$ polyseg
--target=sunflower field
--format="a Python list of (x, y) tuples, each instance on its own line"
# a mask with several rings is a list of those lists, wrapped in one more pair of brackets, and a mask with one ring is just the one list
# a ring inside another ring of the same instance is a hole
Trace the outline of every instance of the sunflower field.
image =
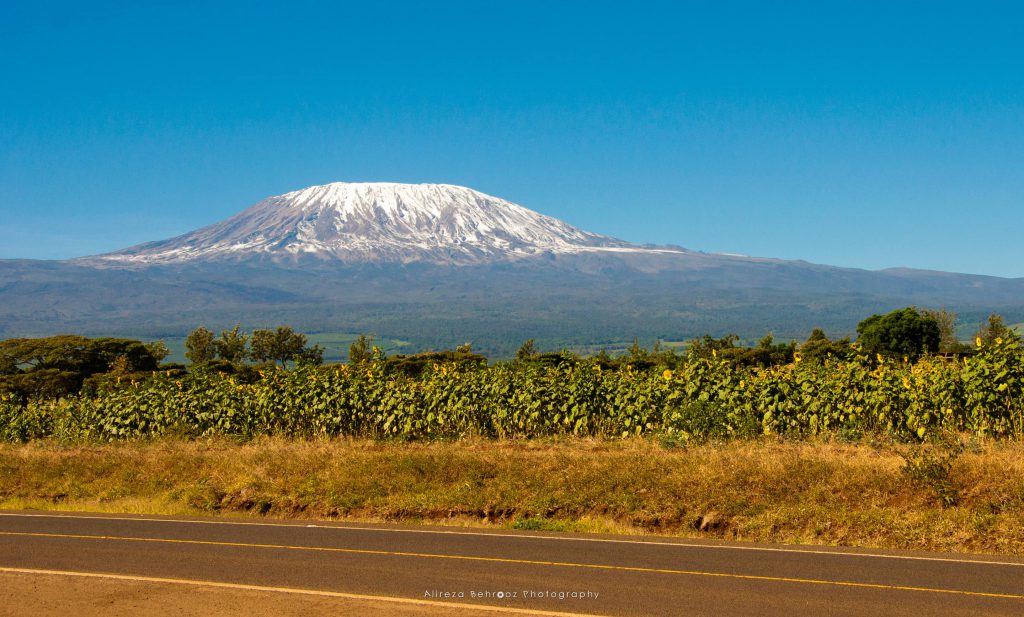
[(776, 435), (798, 438), (832, 433), (853, 438), (879, 433), (903, 440), (923, 440), (948, 430), (996, 438), (1020, 439), (1024, 434), (1024, 349), (1017, 343), (998, 341), (978, 345), (975, 355), (954, 359), (924, 358), (916, 362), (862, 354), (849, 361), (801, 362), (761, 369), (740, 367), (717, 357), (688, 359), (675, 368), (637, 369), (627, 364), (610, 371), (591, 359), (554, 367), (517, 363), (472, 366), (436, 363), (416, 377), (389, 370), (383, 362), (266, 370), (252, 383), (241, 383), (228, 376), (198, 371), (185, 375), (157, 374), (145, 380), (129, 380), (97, 391), (51, 400), (20, 401), (0, 394), (0, 441), (17, 442), (46, 438), (67, 442), (110, 441), (157, 437), (195, 438), (218, 435), (246, 439), (269, 435), (316, 439), (343, 436), (396, 440), (454, 439), (468, 437), (527, 439), (570, 435), (612, 438), (641, 435), (662, 436), (685, 442)]

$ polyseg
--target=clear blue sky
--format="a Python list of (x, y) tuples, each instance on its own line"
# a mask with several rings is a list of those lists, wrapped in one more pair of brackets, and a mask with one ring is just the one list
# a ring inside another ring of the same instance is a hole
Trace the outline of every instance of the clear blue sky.
[(184, 2), (4, 2), (0, 8), (0, 258), (62, 258), (105, 251), (184, 232), (220, 220), (269, 195), (329, 181), (439, 182), (468, 185), (594, 231), (636, 241), (868, 268), (904, 266), (1024, 277), (1024, 11), (1019, 3), (945, 2), (547, 2), (188, 3)]

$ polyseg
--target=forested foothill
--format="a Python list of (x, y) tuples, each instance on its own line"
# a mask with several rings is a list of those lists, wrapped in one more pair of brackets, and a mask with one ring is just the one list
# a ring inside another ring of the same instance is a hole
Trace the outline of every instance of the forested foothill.
[(364, 334), (347, 349), (348, 364), (324, 364), (324, 349), (288, 326), (244, 332), (240, 325), (218, 333), (198, 326), (185, 341), (189, 365), (163, 363), (169, 352), (163, 343), (67, 335), (35, 339), (11, 339), (0, 342), (0, 439), (13, 442), (48, 437), (69, 441), (121, 439), (165, 435), (187, 437), (221, 435), (248, 438), (264, 435), (420, 439), (470, 436), (524, 438), (564, 435), (607, 437), (661, 435), (684, 440), (727, 439), (772, 434), (797, 436), (886, 434), (900, 439), (921, 440), (948, 430), (1019, 439), (1024, 433), (1024, 352), (1019, 335), (993, 314), (969, 344), (956, 340), (954, 313), (907, 308), (862, 320), (857, 339), (831, 339), (818, 328), (803, 342), (777, 342), (769, 333), (754, 346), (740, 346), (735, 336), (697, 338), (681, 349), (634, 344), (625, 354), (581, 356), (569, 351), (540, 351), (530, 339), (512, 359), (491, 362), (467, 344), (448, 350), (388, 356)]

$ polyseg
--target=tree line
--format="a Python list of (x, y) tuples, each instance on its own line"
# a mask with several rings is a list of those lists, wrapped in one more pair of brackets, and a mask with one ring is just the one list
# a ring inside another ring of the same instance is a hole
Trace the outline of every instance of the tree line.
[[(263, 371), (276, 368), (287, 369), (301, 364), (322, 365), (325, 348), (310, 344), (307, 336), (286, 325), (245, 333), (238, 324), (217, 334), (202, 325), (191, 332), (185, 342), (188, 366), (164, 362), (170, 352), (162, 341), (146, 342), (121, 338), (90, 338), (74, 335), (0, 340), (0, 392), (12, 393), (23, 400), (34, 398), (57, 398), (80, 391), (115, 387), (124, 380), (138, 381), (158, 370), (173, 374), (201, 371), (229, 374), (240, 383), (255, 383)], [(858, 324), (856, 342), (848, 338), (831, 339), (820, 329), (814, 329), (806, 341), (777, 342), (769, 333), (754, 346), (740, 346), (736, 334), (717, 338), (707, 335), (689, 341), (681, 352), (655, 343), (649, 350), (635, 341), (626, 353), (614, 356), (603, 350), (591, 358), (603, 369), (613, 370), (629, 365), (633, 370), (674, 369), (689, 359), (718, 358), (738, 366), (767, 367), (800, 362), (848, 361), (859, 351), (911, 361), (936, 353), (962, 355), (973, 353), (974, 346), (960, 342), (955, 334), (956, 315), (948, 311), (922, 310), (910, 306), (883, 315), (872, 315)], [(395, 371), (415, 377), (434, 364), (480, 366), (488, 364), (488, 358), (473, 351), (469, 342), (453, 349), (387, 357), (371, 335), (360, 335), (348, 348), (349, 364), (380, 362)], [(523, 344), (511, 362), (562, 367), (581, 362), (581, 356), (570, 351), (540, 351), (532, 338)], [(978, 346), (996, 341), (1021, 345), (1021, 338), (995, 313), (974, 334)]]
[(185, 342), (186, 351), (185, 356), (194, 365), (207, 365), (216, 360), (234, 364), (242, 363), (249, 359), (258, 362), (272, 362), (286, 369), (289, 362), (319, 364), (323, 362), (324, 347), (317, 345), (309, 346), (307, 336), (294, 330), (288, 325), (279, 326), (275, 329), (256, 329), (249, 336), (240, 330), (240, 324), (236, 324), (233, 329), (222, 331), (219, 336), (201, 325), (189, 334)]

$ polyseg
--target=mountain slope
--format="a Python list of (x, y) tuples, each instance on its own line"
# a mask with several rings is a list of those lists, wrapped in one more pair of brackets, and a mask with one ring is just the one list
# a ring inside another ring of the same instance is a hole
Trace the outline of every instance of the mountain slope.
[(325, 261), (348, 263), (417, 262), (462, 265), (511, 261), (554, 254), (575, 254), (591, 252), (645, 252), (654, 251), (612, 238), (583, 231), (568, 224), (501, 199), (463, 187), (442, 184), (334, 183), (308, 188), (265, 199), (230, 219), (169, 240), (148, 243), (112, 253), (78, 261), (98, 265), (143, 265), (214, 261), (242, 261), (252, 259), (282, 263)]
[(374, 333), (380, 337), (410, 341), (408, 350), (449, 348), (471, 340), (475, 348), (495, 356), (510, 356), (529, 337), (543, 349), (588, 346), (594, 350), (623, 341), (684, 340), (707, 333), (718, 336), (733, 332), (752, 342), (771, 330), (779, 340), (804, 339), (814, 327), (823, 327), (831, 337), (851, 335), (860, 319), (907, 305), (955, 310), (972, 328), (993, 312), (1000, 312), (1012, 323), (1024, 320), (1024, 280), (990, 280), (980, 289), (971, 286), (976, 277), (965, 276), (949, 287), (899, 279), (879, 273), (841, 270), (803, 264), (741, 263), (712, 268), (647, 273), (628, 270), (585, 272), (523, 262), (457, 267), (428, 264), (370, 264), (315, 268), (282, 267), (265, 263), (192, 264), (138, 268), (94, 268), (60, 262), (0, 261), (0, 338), (70, 332), (98, 335), (127, 335), (151, 338), (182, 335), (200, 324), (217, 331), (240, 323), (248, 329), (286, 323), (306, 332)]

